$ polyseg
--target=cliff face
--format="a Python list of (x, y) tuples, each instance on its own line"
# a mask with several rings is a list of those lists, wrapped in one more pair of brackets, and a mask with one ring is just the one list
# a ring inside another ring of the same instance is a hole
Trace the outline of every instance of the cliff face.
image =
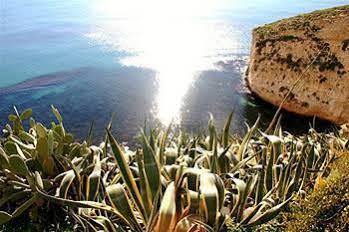
[(247, 79), (250, 89), (263, 99), (278, 106), (300, 76), (302, 78), (291, 92), (283, 106), (285, 110), (308, 116), (315, 116), (340, 124), (349, 122), (349, 5), (314, 12), (283, 20), (254, 29), (250, 62)]

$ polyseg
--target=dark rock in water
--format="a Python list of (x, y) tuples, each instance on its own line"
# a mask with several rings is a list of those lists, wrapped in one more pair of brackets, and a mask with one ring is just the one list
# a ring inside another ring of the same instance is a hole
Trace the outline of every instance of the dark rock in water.
[(19, 92), (33, 89), (37, 89), (48, 86), (60, 84), (79, 76), (88, 70), (88, 68), (81, 68), (70, 71), (67, 71), (52, 73), (36, 77), (22, 82), (8, 87), (2, 88), (0, 88), (0, 95), (3, 94), (7, 94), (15, 92)]

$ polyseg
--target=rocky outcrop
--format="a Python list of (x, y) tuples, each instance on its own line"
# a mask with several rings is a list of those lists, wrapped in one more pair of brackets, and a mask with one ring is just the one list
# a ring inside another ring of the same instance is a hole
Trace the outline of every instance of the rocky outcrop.
[[(250, 90), (266, 101), (278, 106), (288, 93), (287, 99), (282, 107), (289, 111), (308, 116), (316, 116), (340, 124), (349, 122), (349, 5), (314, 12), (283, 20), (254, 29), (249, 69), (247, 75), (247, 80)], [(299, 78), (298, 84), (293, 87)]]

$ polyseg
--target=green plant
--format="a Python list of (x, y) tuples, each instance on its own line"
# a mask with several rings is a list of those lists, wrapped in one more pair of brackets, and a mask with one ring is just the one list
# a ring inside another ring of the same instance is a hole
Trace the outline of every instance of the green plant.
[(291, 232), (292, 231), (349, 231), (349, 172), (348, 168), (349, 164), (349, 152), (339, 152), (338, 158), (331, 164), (331, 174), (326, 178), (319, 177), (316, 182), (315, 189), (304, 199), (297, 199), (291, 206), (291, 212), (285, 213), (284, 218), (286, 230)]
[[(229, 130), (232, 118), (230, 114), (222, 131), (218, 132), (215, 127), (213, 117), (208, 124), (208, 136), (202, 135), (192, 137), (182, 133), (173, 133), (170, 125), (167, 130), (155, 129), (141, 131), (139, 138), (140, 148), (133, 151), (119, 144), (111, 133), (111, 122), (108, 126), (104, 142), (97, 147), (86, 142), (80, 143), (74, 142), (73, 136), (64, 129), (61, 115), (56, 108), (52, 108), (57, 120), (49, 129), (31, 118), (31, 109), (19, 114), (15, 108), (16, 114), (8, 116), (13, 126), (7, 125), (4, 130), (5, 134), (1, 140), (0, 153), (0, 210), (0, 225), (29, 211), (35, 221), (37, 209), (44, 205), (49, 209), (57, 206), (68, 215), (71, 221), (75, 221), (79, 229), (87, 231), (107, 230), (114, 231), (224, 231), (229, 224), (242, 229), (254, 228), (271, 220), (298, 194), (304, 189), (310, 188), (319, 174), (323, 175), (334, 156), (333, 149), (343, 149), (346, 140), (332, 134), (321, 134), (312, 129), (307, 135), (296, 137), (282, 130), (279, 123), (275, 126), (274, 134), (266, 134), (258, 130), (258, 119), (242, 139), (230, 134)], [(29, 130), (25, 130), (22, 121), (29, 120)]]

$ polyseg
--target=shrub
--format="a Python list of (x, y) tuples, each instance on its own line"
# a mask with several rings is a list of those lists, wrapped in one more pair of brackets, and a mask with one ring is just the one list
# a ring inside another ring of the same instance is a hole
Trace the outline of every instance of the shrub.
[(296, 231), (349, 231), (349, 152), (345, 152), (340, 154), (331, 166), (332, 171), (328, 177), (324, 179), (318, 179), (317, 184), (318, 185), (315, 190), (304, 199), (294, 203), (291, 208), (291, 213), (286, 214), (285, 218), (287, 223), (287, 231), (291, 232)]
[[(57, 120), (48, 128), (32, 119), (30, 109), (20, 114), (15, 108), (15, 114), (8, 117), (12, 125), (6, 125), (0, 144), (0, 224), (4, 224), (24, 214), (29, 214), (33, 221), (44, 218), (42, 208), (49, 212), (60, 210), (74, 223), (74, 230), (97, 231), (97, 230), (120, 231), (224, 231), (231, 227), (246, 231), (264, 224), (277, 216), (298, 193), (312, 185), (319, 173), (324, 173), (334, 157), (333, 149), (344, 149), (345, 140), (332, 134), (321, 134), (311, 129), (307, 135), (297, 137), (283, 131), (278, 123), (273, 134), (266, 134), (258, 130), (259, 118), (242, 139), (230, 134), (229, 130), (232, 118), (232, 113), (228, 118), (221, 132), (216, 131), (212, 117), (208, 124), (208, 135), (189, 136), (183, 133), (171, 133), (171, 125), (167, 130), (155, 129), (141, 131), (139, 138), (140, 149), (131, 150), (118, 143), (111, 132), (111, 122), (108, 126), (104, 141), (98, 147), (87, 142), (74, 142), (73, 136), (64, 129), (62, 117), (56, 108), (51, 107)], [(26, 131), (23, 122), (29, 119), (29, 127)]]

